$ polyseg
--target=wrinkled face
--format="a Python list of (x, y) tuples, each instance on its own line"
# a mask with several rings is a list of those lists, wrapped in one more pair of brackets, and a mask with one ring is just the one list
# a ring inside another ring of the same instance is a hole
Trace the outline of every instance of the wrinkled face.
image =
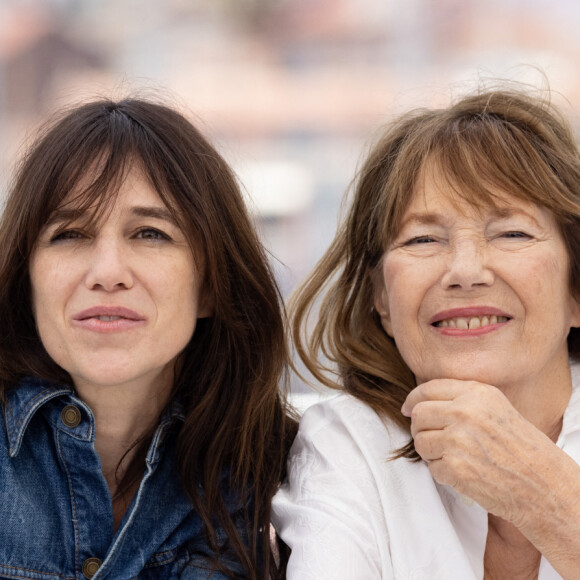
[(89, 224), (86, 216), (70, 210), (57, 210), (41, 233), (31, 258), (30, 271), (34, 312), (40, 338), (49, 355), (70, 374), (77, 388), (82, 385), (118, 385), (140, 381), (167, 386), (174, 360), (191, 339), (198, 317), (209, 315), (201, 297), (202, 280), (186, 238), (153, 188), (137, 169), (133, 169), (120, 190), (111, 210), (97, 224)]
[(569, 290), (569, 262), (564, 242), (551, 212), (506, 194), (498, 193), (498, 207), (488, 207), (477, 210), (467, 202), (451, 196), (444, 180), (435, 178), (431, 171), (418, 185), (404, 216), (399, 234), (383, 256), (381, 276), (375, 292), (375, 304), (385, 330), (395, 341), (404, 359), (420, 383), (436, 378), (476, 380), (507, 389), (534, 381), (549, 386), (560, 373), (568, 373), (567, 336), (571, 327), (580, 325), (579, 309)]

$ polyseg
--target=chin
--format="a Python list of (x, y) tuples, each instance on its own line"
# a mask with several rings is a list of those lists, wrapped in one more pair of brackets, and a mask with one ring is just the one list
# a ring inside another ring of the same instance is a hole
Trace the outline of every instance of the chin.
[(146, 371), (137, 372), (127, 368), (127, 365), (120, 365), (120, 369), (113, 366), (109, 365), (97, 366), (92, 367), (89, 372), (72, 375), (73, 380), (76, 386), (80, 384), (97, 388), (106, 388), (127, 385), (145, 379), (150, 373)]
[(500, 388), (501, 383), (506, 379), (505, 373), (490, 372), (490, 364), (484, 366), (474, 365), (469, 365), (469, 370), (466, 370), (467, 366), (462, 365), (460, 369), (455, 365), (448, 367), (442, 367), (430, 373), (425, 373), (421, 379), (417, 375), (417, 383), (421, 384), (428, 381), (438, 379), (449, 379), (463, 381), (473, 381), (494, 386)]

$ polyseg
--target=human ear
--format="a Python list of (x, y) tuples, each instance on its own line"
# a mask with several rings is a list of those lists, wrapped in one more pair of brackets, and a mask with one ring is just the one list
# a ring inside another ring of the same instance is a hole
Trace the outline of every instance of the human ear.
[(200, 292), (198, 304), (197, 319), (212, 317), (214, 313), (215, 303), (214, 297), (211, 294), (207, 288), (202, 288)]
[(571, 298), (571, 304), (570, 327), (572, 328), (580, 328), (580, 303), (573, 295)]
[(375, 285), (374, 300), (374, 306), (376, 311), (379, 315), (383, 328), (388, 335), (393, 339), (392, 329), (388, 299), (388, 295), (383, 282)]

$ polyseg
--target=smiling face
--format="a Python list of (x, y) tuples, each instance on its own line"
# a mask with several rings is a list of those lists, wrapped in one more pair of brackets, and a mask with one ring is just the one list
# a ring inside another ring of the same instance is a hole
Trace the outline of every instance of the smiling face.
[(112, 207), (96, 224), (90, 223), (89, 216), (65, 210), (57, 210), (41, 233), (31, 258), (30, 269), (34, 313), (41, 341), (52, 359), (70, 374), (77, 388), (93, 385), (119, 385), (144, 381), (160, 389), (170, 388), (172, 363), (190, 340), (198, 317), (209, 315), (200, 298), (201, 275), (185, 236), (155, 191), (139, 171), (133, 169), (120, 189)]
[(525, 384), (552, 385), (561, 376), (569, 376), (567, 338), (570, 327), (580, 325), (579, 309), (569, 290), (568, 258), (565, 246), (553, 215), (547, 210), (497, 191), (496, 207), (475, 208), (466, 201), (450, 194), (450, 187), (436, 172), (427, 171), (419, 182), (404, 215), (398, 235), (383, 256), (381, 275), (375, 291), (375, 305), (385, 330), (394, 339), (403, 358), (416, 377), (418, 384), (436, 378), (451, 378), (486, 382), (507, 391)]

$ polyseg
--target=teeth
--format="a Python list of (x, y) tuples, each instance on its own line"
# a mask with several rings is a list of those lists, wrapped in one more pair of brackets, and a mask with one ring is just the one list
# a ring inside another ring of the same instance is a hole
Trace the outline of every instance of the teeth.
[(476, 317), (472, 317), (469, 322), (469, 329), (474, 329), (478, 328), (482, 326), (482, 321), (478, 318)]
[(442, 320), (436, 323), (435, 326), (442, 328), (475, 329), (494, 324), (507, 322), (509, 317), (492, 315), (490, 316), (485, 315), (481, 317), (470, 317), (472, 318), (461, 317)]
[(121, 318), (120, 316), (97, 316), (98, 320), (107, 322), (117, 320)]

